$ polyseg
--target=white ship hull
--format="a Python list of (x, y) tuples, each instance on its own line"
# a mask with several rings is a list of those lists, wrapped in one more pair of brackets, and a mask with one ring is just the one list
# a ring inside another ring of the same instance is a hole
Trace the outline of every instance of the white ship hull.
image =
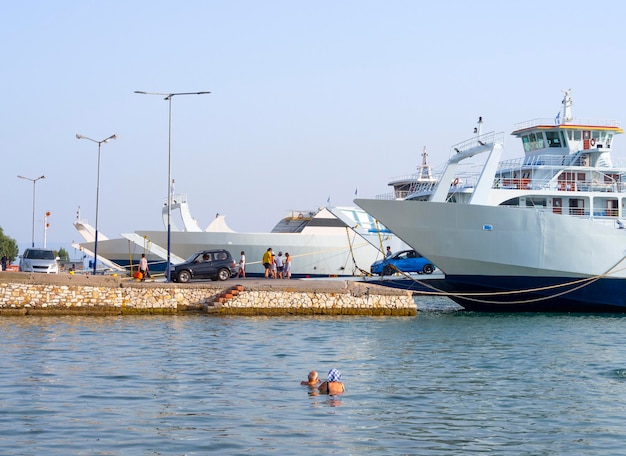
[[(187, 258), (195, 252), (204, 249), (215, 249), (222, 248), (229, 251), (237, 261), (242, 250), (246, 254), (246, 275), (251, 276), (259, 276), (264, 274), (264, 267), (261, 262), (264, 253), (270, 246), (276, 254), (280, 251), (289, 253), (292, 259), (292, 277), (341, 276), (361, 275), (361, 270), (369, 270), (369, 266), (383, 255), (377, 248), (352, 232), (346, 233), (344, 229), (341, 234), (332, 235), (293, 233), (243, 233), (231, 232), (227, 233), (207, 232), (171, 232), (171, 251), (182, 258)], [(161, 246), (167, 246), (167, 231), (137, 231), (138, 234)]]
[[(394, 250), (407, 247), (384, 227), (380, 226), (363, 210), (353, 207), (322, 208), (316, 212), (293, 211), (279, 222), (271, 233), (239, 233), (232, 230), (226, 225), (223, 216), (218, 216), (205, 231), (198, 230), (189, 213), (185, 198), (175, 198), (183, 215), (184, 231), (176, 229), (170, 231), (170, 262), (177, 265), (196, 252), (207, 249), (225, 249), (231, 252), (234, 259), (238, 262), (242, 250), (246, 254), (246, 275), (251, 277), (264, 275), (265, 270), (261, 260), (264, 252), (270, 247), (277, 252), (289, 253), (292, 259), (291, 275), (295, 278), (311, 277), (360, 276), (368, 273), (371, 264), (382, 257), (384, 248), (389, 245)], [(165, 271), (167, 262), (168, 231), (163, 230), (153, 231), (137, 231), (117, 239), (104, 238), (98, 242), (98, 259), (129, 269), (131, 265), (136, 266), (142, 254), (146, 255), (152, 272)], [(79, 245), (87, 252), (94, 252), (93, 228), (84, 221), (76, 221), (75, 226), (87, 242)]]
[(388, 228), (440, 268), (447, 275), (460, 275), (478, 271), (483, 275), (586, 277), (605, 274), (611, 277), (626, 278), (626, 230), (616, 230), (613, 221), (596, 220), (586, 217), (564, 217), (544, 210), (512, 208), (504, 206), (488, 206), (410, 201), (356, 200), (357, 204), (375, 216), (385, 221)]

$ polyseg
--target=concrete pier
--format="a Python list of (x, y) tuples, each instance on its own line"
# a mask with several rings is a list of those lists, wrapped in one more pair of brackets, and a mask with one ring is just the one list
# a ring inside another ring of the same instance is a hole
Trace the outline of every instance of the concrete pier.
[(313, 280), (232, 279), (222, 282), (201, 281), (182, 284), (154, 281), (138, 282), (126, 277), (60, 274), (54, 275), (8, 272), (0, 272), (0, 316), (23, 315), (113, 315), (208, 313), (219, 315), (378, 315), (409, 316), (416, 315), (417, 309), (410, 292), (383, 287), (376, 285), (341, 279)]

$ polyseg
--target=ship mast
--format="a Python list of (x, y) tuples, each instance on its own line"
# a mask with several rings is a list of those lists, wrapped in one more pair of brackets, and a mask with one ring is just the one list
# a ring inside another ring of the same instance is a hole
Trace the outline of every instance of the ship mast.
[(426, 147), (424, 145), (422, 156), (422, 164), (418, 168), (418, 172), (419, 180), (432, 180), (432, 170), (429, 164), (427, 159), (428, 155), (426, 151)]
[(571, 112), (572, 99), (571, 96), (572, 89), (568, 89), (563, 91), (565, 95), (562, 101), (563, 107), (563, 121), (566, 122), (571, 122), (573, 119)]

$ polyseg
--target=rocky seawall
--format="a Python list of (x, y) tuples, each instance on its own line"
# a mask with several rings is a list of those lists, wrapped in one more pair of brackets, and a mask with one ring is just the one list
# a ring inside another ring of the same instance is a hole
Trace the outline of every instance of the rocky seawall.
[(416, 315), (417, 309), (411, 293), (364, 283), (345, 280), (299, 280), (233, 279), (223, 282), (194, 282), (187, 284), (179, 284), (159, 282), (138, 282), (131, 279), (112, 276), (98, 276), (62, 274), (54, 275), (2, 272), (0, 276), (0, 316), (23, 315), (115, 315), (207, 313), (222, 315), (368, 315), (411, 316)]

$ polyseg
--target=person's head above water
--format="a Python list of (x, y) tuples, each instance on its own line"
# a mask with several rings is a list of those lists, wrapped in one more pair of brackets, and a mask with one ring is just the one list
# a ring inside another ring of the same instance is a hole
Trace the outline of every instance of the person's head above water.
[(328, 376), (328, 382), (341, 382), (341, 377), (342, 379), (341, 372), (334, 368), (329, 371)]
[(308, 376), (306, 381), (301, 381), (300, 384), (303, 385), (314, 386), (314, 387), (318, 386), (319, 381), (317, 372), (313, 370), (309, 372)]

